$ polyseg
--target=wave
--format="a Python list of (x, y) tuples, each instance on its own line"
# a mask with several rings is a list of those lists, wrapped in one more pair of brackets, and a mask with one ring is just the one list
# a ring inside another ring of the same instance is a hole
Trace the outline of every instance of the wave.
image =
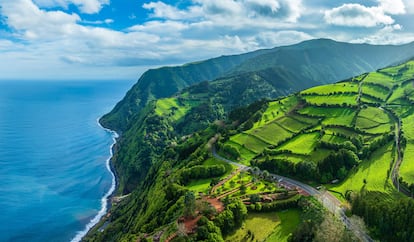
[(77, 242), (81, 241), (84, 236), (89, 232), (89, 230), (95, 226), (107, 212), (108, 204), (108, 198), (112, 195), (115, 190), (116, 186), (116, 178), (114, 173), (111, 168), (111, 164), (110, 163), (113, 156), (113, 148), (116, 143), (116, 139), (119, 137), (118, 133), (113, 130), (111, 130), (102, 126), (99, 121), (100, 118), (98, 118), (97, 121), (98, 126), (104, 130), (109, 133), (111, 133), (113, 142), (110, 147), (110, 155), (106, 161), (106, 167), (109, 172), (110, 172), (112, 179), (111, 187), (110, 188), (106, 194), (102, 197), (101, 202), (101, 208), (97, 215), (86, 225), (84, 230), (77, 232), (76, 236), (70, 241), (73, 242)]

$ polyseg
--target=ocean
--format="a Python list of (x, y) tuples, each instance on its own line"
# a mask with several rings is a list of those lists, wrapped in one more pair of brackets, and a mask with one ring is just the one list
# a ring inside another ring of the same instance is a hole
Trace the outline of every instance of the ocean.
[(114, 134), (100, 127), (97, 121), (99, 117), (110, 111), (132, 85), (132, 82), (120, 81), (79, 81), (75, 82), (51, 81), (0, 81), (0, 241), (57, 241), (78, 241), (97, 218), (103, 215), (106, 203), (104, 198), (113, 187), (113, 174), (108, 170), (107, 161), (110, 156), (110, 148), (114, 141)]

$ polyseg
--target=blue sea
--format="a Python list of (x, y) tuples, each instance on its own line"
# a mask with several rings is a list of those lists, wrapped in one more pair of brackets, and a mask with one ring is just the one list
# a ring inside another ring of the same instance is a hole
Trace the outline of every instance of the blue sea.
[(97, 121), (99, 117), (108, 112), (124, 95), (133, 83), (122, 81), (90, 81), (78, 82), (46, 81), (0, 81), (0, 241), (57, 241), (78, 241), (91, 225), (103, 215), (107, 206), (105, 198), (114, 188), (113, 174), (108, 170), (108, 159), (111, 155), (110, 148), (114, 141), (114, 134), (100, 127)]

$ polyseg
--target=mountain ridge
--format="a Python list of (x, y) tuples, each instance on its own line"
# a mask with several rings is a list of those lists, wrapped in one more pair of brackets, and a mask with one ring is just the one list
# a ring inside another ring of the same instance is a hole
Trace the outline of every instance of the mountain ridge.
[[(304, 41), (296, 45), (276, 47), (271, 49), (264, 49), (237, 55), (223, 56), (202, 61), (188, 63), (180, 66), (164, 67), (149, 70), (142, 75), (137, 82), (111, 112), (103, 116), (101, 122), (104, 126), (120, 132), (125, 131), (130, 125), (137, 113), (149, 102), (156, 99), (170, 96), (183, 88), (202, 81), (209, 81), (256, 72), (260, 75), (263, 72), (275, 75), (279, 72), (269, 73), (270, 68), (278, 67), (288, 73), (289, 77), (295, 76), (293, 83), (279, 93), (298, 91), (313, 85), (329, 83), (383, 67), (403, 61), (414, 55), (414, 43), (399, 46), (389, 45), (380, 46), (364, 44), (353, 44), (324, 39)], [(288, 83), (293, 79), (279, 77), (276, 81)], [(276, 82), (272, 77), (266, 80)]]

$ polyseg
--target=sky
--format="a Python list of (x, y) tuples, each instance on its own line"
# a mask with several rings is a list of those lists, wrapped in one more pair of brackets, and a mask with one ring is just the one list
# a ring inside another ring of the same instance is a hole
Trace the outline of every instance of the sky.
[(259, 49), (293, 44), (306, 40), (318, 38), (328, 38), (345, 42), (379, 44), (401, 44), (414, 41), (414, 0), (408, 0), (273, 0), (162, 0), (158, 1), (116, 0), (0, 0), (0, 80), (135, 80), (147, 69), (167, 65), (176, 65), (210, 58), (218, 56), (242, 53)]

